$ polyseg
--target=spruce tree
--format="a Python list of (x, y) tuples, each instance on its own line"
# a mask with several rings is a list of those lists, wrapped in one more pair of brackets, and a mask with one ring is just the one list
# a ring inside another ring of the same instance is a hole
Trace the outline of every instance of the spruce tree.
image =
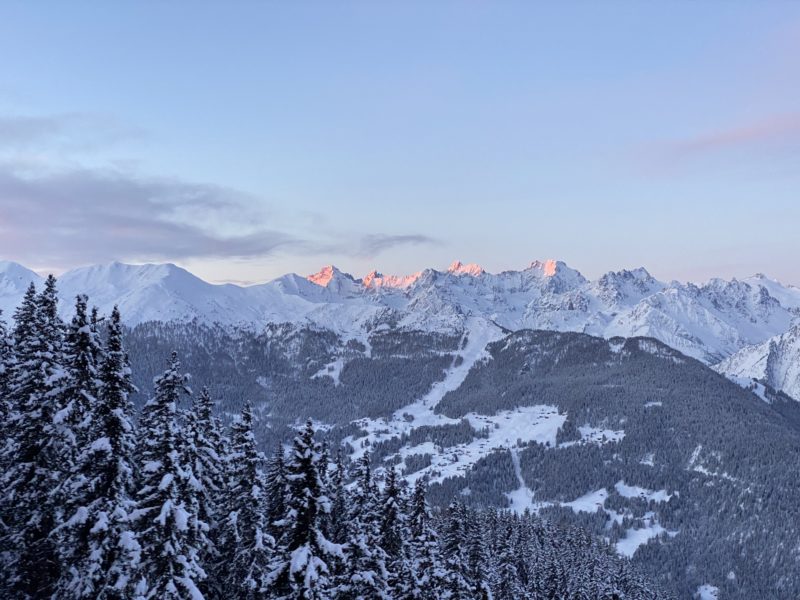
[(365, 453), (358, 461), (354, 487), (349, 499), (350, 508), (347, 519), (348, 537), (348, 546), (347, 560), (338, 594), (339, 598), (358, 600), (389, 598), (390, 594), (387, 582), (389, 578), (386, 566), (387, 555), (381, 546), (381, 521), (377, 493), (371, 472), (369, 454)]
[(17, 598), (37, 598), (51, 595), (60, 574), (60, 563), (55, 540), (51, 533), (60, 522), (63, 513), (57, 493), (71, 469), (71, 441), (64, 428), (55, 424), (54, 418), (61, 408), (65, 375), (62, 352), (63, 324), (57, 313), (56, 279), (51, 275), (46, 280), (44, 289), (37, 296), (34, 285), (30, 286), (16, 312), (15, 339), (16, 359), (9, 381), (12, 413), (8, 422), (14, 438), (7, 447), (8, 467), (3, 475), (3, 522), (7, 529), (3, 547), (17, 549), (12, 559), (6, 575), (13, 593)]
[(240, 600), (252, 600), (268, 597), (267, 583), (274, 546), (274, 540), (267, 531), (264, 477), (261, 468), (262, 458), (257, 450), (253, 429), (253, 417), (250, 405), (246, 402), (239, 420), (232, 424), (231, 463), (231, 482), (228, 518), (226, 525), (226, 537), (232, 544), (232, 555), (228, 564), (224, 565), (224, 570), (227, 574), (225, 592)]
[(192, 474), (190, 465), (182, 464), (184, 438), (178, 422), (178, 403), (181, 395), (191, 393), (186, 386), (187, 377), (181, 373), (177, 354), (173, 352), (166, 371), (155, 380), (155, 395), (146, 404), (141, 414), (137, 457), (139, 477), (136, 495), (137, 508), (132, 515), (141, 548), (141, 560), (134, 584), (135, 597), (146, 599), (182, 599), (186, 597), (202, 598), (198, 584), (206, 577), (200, 562), (200, 540), (204, 526), (195, 512), (200, 485)]
[[(114, 307), (109, 323), (105, 352), (100, 352), (99, 344), (71, 343), (83, 351), (71, 353), (83, 370), (97, 358), (102, 358), (97, 373), (96, 398), (92, 398), (87, 411), (81, 411), (85, 441), (78, 451), (75, 470), (70, 484), (71, 498), (68, 520), (60, 532), (61, 546), (65, 551), (63, 557), (68, 566), (63, 573), (57, 589), (57, 597), (118, 600), (128, 598), (128, 587), (139, 558), (140, 548), (131, 527), (129, 516), (133, 506), (132, 495), (134, 479), (133, 455), (135, 446), (134, 429), (131, 420), (132, 406), (128, 396), (134, 390), (127, 358), (122, 345), (122, 330), (119, 311)], [(95, 332), (87, 326), (76, 327), (73, 320), (72, 332), (79, 332), (79, 338), (92, 338)]]
[(497, 559), (497, 568), (492, 587), (494, 600), (517, 600), (524, 597), (524, 590), (516, 567), (517, 560), (512, 543), (514, 529), (511, 523), (507, 523), (503, 534), (498, 538)]
[(86, 442), (88, 434), (87, 428), (92, 419), (92, 413), (97, 402), (98, 374), (96, 361), (102, 352), (100, 342), (96, 332), (92, 327), (87, 314), (87, 296), (78, 294), (75, 305), (75, 314), (66, 331), (64, 349), (64, 358), (66, 369), (66, 374), (63, 403), (63, 407), (56, 416), (56, 423), (65, 425), (74, 436), (74, 443), (76, 450)]
[(286, 500), (288, 492), (288, 486), (283, 445), (278, 443), (272, 456), (268, 461), (265, 486), (266, 490), (267, 504), (266, 508), (267, 530), (276, 540), (281, 537), (281, 528), (277, 525), (284, 517), (286, 513)]
[[(0, 433), (6, 432), (6, 425), (11, 413), (11, 401), (9, 395), (9, 380), (13, 366), (14, 356), (13, 344), (8, 332), (7, 326), (2, 316), (2, 310), (0, 310)], [(2, 446), (0, 446), (0, 453), (2, 450)]]
[[(201, 562), (208, 567), (220, 563), (220, 555), (221, 531), (225, 517), (225, 504), (227, 500), (227, 491), (225, 477), (226, 460), (228, 451), (221, 423), (213, 413), (214, 402), (205, 386), (193, 400), (192, 407), (186, 414), (186, 438), (188, 443), (183, 446), (185, 463), (191, 467), (192, 472), (200, 487), (196, 496), (196, 509), (199, 520), (208, 525), (208, 532), (203, 534), (207, 541), (201, 546)], [(220, 579), (212, 568), (207, 581), (201, 588), (207, 590)], [(236, 468), (235, 462), (231, 467)]]
[(315, 442), (313, 423), (309, 420), (294, 439), (292, 448), (286, 468), (289, 487), (284, 518), (277, 525), (284, 531), (278, 544), (275, 565), (269, 578), (276, 597), (303, 600), (319, 600), (331, 598), (331, 576), (335, 561), (344, 559), (343, 547), (328, 540), (319, 526), (321, 515), (330, 511), (330, 501), (326, 495), (320, 475), (319, 463), (321, 458), (320, 445)]
[(468, 560), (466, 554), (467, 548), (467, 535), (466, 510), (463, 504), (453, 501), (448, 508), (442, 538), (442, 552), (444, 559), (445, 576), (443, 598), (449, 600), (469, 600), (472, 596), (472, 587), (469, 580)]
[(333, 470), (329, 473), (328, 488), (331, 500), (331, 508), (328, 520), (328, 528), (326, 532), (328, 539), (338, 544), (344, 544), (347, 540), (347, 529), (348, 495), (345, 488), (346, 470), (340, 448), (337, 452)]
[(408, 596), (418, 599), (440, 598), (444, 588), (443, 583), (444, 572), (440, 560), (438, 537), (432, 523), (432, 518), (426, 498), (426, 485), (424, 479), (418, 478), (416, 482), (408, 509), (408, 521), (410, 536), (409, 542), (411, 571), (414, 577), (412, 590)]

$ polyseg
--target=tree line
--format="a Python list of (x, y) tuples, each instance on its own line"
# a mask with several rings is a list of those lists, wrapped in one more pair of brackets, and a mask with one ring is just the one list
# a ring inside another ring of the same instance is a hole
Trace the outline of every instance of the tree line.
[(78, 296), (70, 323), (59, 318), (56, 280), (51, 275), (40, 292), (31, 284), (15, 314), (10, 332), (0, 319), (0, 407), (2, 487), (0, 494), (0, 595), (7, 598), (32, 599), (297, 599), (498, 600), (537, 599), (639, 599), (664, 597), (604, 544), (578, 529), (558, 529), (530, 514), (471, 509), (456, 501), (437, 513), (428, 506), (424, 479), (409, 483), (390, 468), (376, 476), (368, 453), (352, 463), (320, 441), (311, 420), (299, 428), (291, 444), (279, 445), (268, 459), (261, 453), (253, 431), (254, 414), (249, 402), (227, 427), (215, 413), (214, 400), (206, 388), (194, 395), (175, 352), (169, 357), (165, 371), (154, 380), (151, 397), (136, 416), (130, 398), (134, 388), (118, 309), (102, 319), (84, 296)]

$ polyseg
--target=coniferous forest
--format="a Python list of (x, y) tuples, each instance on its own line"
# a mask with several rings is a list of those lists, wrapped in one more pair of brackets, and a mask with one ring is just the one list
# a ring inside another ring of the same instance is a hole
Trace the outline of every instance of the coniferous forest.
[(175, 352), (165, 358), (165, 371), (155, 379), (143, 409), (135, 413), (130, 397), (134, 390), (119, 312), (101, 316), (79, 295), (69, 324), (59, 318), (56, 280), (51, 276), (39, 292), (32, 284), (8, 327), (0, 321), (0, 417), (2, 421), (2, 503), (0, 507), (0, 597), (14, 599), (330, 599), (644, 599), (665, 597), (601, 541), (576, 528), (558, 528), (532, 514), (470, 508), (455, 500), (445, 510), (432, 510), (427, 503), (425, 480), (406, 481), (390, 468), (372, 472), (369, 454), (353, 462), (341, 451), (321, 441), (311, 421), (299, 427), (295, 437), (264, 456), (254, 434), (254, 411), (246, 402), (242, 414), (226, 425), (215, 412), (214, 399), (206, 389), (192, 391)]

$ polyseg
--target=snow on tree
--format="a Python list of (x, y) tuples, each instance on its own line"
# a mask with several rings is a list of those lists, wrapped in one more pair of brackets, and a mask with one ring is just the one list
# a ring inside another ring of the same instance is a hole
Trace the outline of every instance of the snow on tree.
[(432, 523), (432, 518), (426, 497), (426, 488), (424, 480), (420, 478), (416, 482), (408, 509), (409, 540), (411, 565), (410, 569), (414, 577), (413, 586), (408, 595), (412, 598), (439, 598), (443, 591), (444, 583), (444, 572), (441, 565), (439, 549), (438, 537)]
[[(130, 580), (139, 559), (140, 547), (132, 530), (129, 516), (133, 506), (132, 495), (134, 479), (133, 453), (135, 448), (134, 429), (131, 421), (132, 411), (129, 395), (134, 390), (127, 358), (122, 345), (122, 330), (119, 311), (115, 307), (110, 318), (105, 352), (101, 352), (94, 338), (96, 331), (85, 323), (85, 303), (79, 298), (76, 317), (71, 326), (70, 357), (71, 388), (77, 393), (88, 393), (77, 385), (78, 380), (92, 386), (96, 396), (81, 395), (81, 400), (87, 400), (86, 408), (72, 414), (81, 414), (83, 445), (78, 448), (74, 472), (68, 487), (70, 493), (69, 510), (65, 524), (57, 530), (65, 568), (56, 590), (57, 596), (67, 598), (127, 599)], [(97, 380), (88, 381), (88, 373), (96, 374)], [(101, 362), (96, 370), (92, 364), (99, 357)]]
[(86, 441), (88, 426), (91, 420), (91, 412), (95, 406), (98, 384), (98, 375), (96, 361), (103, 351), (96, 330), (92, 327), (87, 314), (87, 298), (84, 294), (76, 297), (75, 314), (66, 331), (64, 349), (64, 359), (66, 370), (63, 407), (55, 417), (57, 424), (66, 424), (75, 436), (74, 442), (77, 448)]
[(517, 559), (512, 543), (515, 528), (508, 524), (504, 533), (498, 539), (499, 546), (497, 550), (497, 568), (492, 586), (494, 600), (517, 600), (524, 597), (524, 590), (516, 567)]
[(321, 448), (314, 438), (314, 428), (310, 419), (294, 439), (292, 449), (286, 466), (288, 489), (285, 517), (276, 524), (284, 531), (278, 543), (275, 565), (269, 580), (276, 598), (319, 600), (333, 598), (331, 577), (335, 562), (344, 559), (343, 547), (328, 540), (320, 526), (321, 516), (330, 511), (330, 501), (326, 495), (320, 473)]
[(283, 445), (278, 443), (272, 456), (267, 462), (266, 479), (265, 484), (267, 500), (266, 515), (268, 532), (276, 539), (280, 536), (280, 529), (276, 524), (282, 520), (286, 513), (286, 500), (288, 492), (288, 479), (287, 481)]
[(267, 530), (264, 475), (261, 468), (263, 458), (257, 450), (255, 437), (253, 433), (253, 417), (250, 405), (246, 403), (239, 419), (232, 424), (232, 429), (228, 514), (225, 524), (225, 534), (230, 550), (222, 569), (225, 573), (225, 593), (243, 600), (267, 597), (267, 583), (274, 547), (274, 540)]
[(327, 488), (331, 499), (331, 508), (328, 517), (326, 535), (333, 543), (344, 544), (347, 540), (347, 511), (348, 495), (345, 488), (346, 470), (340, 449), (336, 455), (334, 467), (328, 474)]
[(468, 548), (467, 541), (466, 509), (464, 505), (454, 501), (448, 507), (444, 530), (441, 542), (445, 573), (444, 588), (442, 598), (449, 600), (467, 600), (471, 598), (473, 591), (469, 581), (468, 559), (466, 553)]
[[(217, 566), (220, 561), (219, 549), (221, 531), (223, 524), (227, 490), (225, 478), (226, 462), (228, 452), (227, 443), (220, 420), (213, 413), (214, 402), (208, 389), (204, 387), (194, 399), (190, 410), (186, 411), (185, 436), (186, 442), (182, 447), (184, 462), (190, 466), (195, 479), (199, 482), (200, 488), (196, 498), (196, 510), (199, 520), (208, 525), (208, 532), (204, 534), (208, 542), (201, 546), (201, 562), (207, 566), (209, 577), (200, 588), (207, 591), (208, 586), (219, 585), (220, 581), (212, 566)], [(231, 467), (236, 468), (235, 462)]]
[[(7, 422), (11, 413), (12, 407), (9, 395), (9, 379), (13, 368), (14, 354), (14, 349), (13, 344), (8, 332), (6, 324), (2, 316), (2, 310), (0, 310), (0, 433), (4, 439), (8, 436), (7, 427)], [(2, 442), (0, 442), (0, 457), (2, 454)], [(4, 464), (0, 461), (0, 465)]]
[(71, 441), (64, 428), (55, 424), (54, 418), (60, 409), (65, 375), (62, 352), (63, 338), (63, 323), (57, 313), (56, 278), (49, 276), (41, 293), (37, 294), (34, 285), (30, 286), (15, 314), (16, 323), (14, 333), (16, 360), (10, 375), (9, 386), (12, 408), (8, 423), (13, 439), (6, 447), (8, 467), (2, 477), (3, 493), (2, 519), (6, 529), (2, 546), (16, 550), (16, 556), (9, 557), (8, 578), (11, 590), (19, 599), (49, 596), (59, 575), (60, 566), (55, 541), (50, 534), (61, 518), (61, 509), (55, 491), (60, 489), (66, 476), (71, 470)]
[(377, 491), (372, 477), (369, 454), (365, 453), (358, 462), (355, 477), (355, 484), (349, 499), (349, 510), (347, 515), (348, 549), (346, 562), (336, 597), (358, 600), (390, 598), (390, 593), (387, 581), (389, 577), (386, 566), (387, 556), (381, 545), (381, 519)]
[(139, 476), (136, 495), (137, 506), (132, 516), (141, 548), (141, 559), (134, 584), (136, 598), (165, 600), (203, 597), (198, 585), (207, 576), (200, 563), (201, 546), (205, 525), (197, 516), (198, 497), (202, 490), (189, 465), (183, 463), (186, 452), (181, 452), (184, 439), (178, 421), (178, 403), (181, 395), (191, 393), (186, 385), (187, 377), (181, 373), (177, 354), (173, 352), (166, 371), (155, 380), (155, 395), (146, 404), (140, 417), (139, 445), (137, 452)]

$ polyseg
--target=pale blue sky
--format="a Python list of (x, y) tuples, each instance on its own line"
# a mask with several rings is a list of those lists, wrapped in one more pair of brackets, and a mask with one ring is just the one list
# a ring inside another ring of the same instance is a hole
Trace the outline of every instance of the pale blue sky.
[(445, 266), (453, 259), (478, 262), (491, 271), (523, 267), (533, 259), (560, 258), (592, 277), (611, 269), (644, 265), (660, 278), (702, 280), (712, 275), (745, 276), (758, 270), (800, 285), (800, 4), (792, 2), (448, 2), (4, 3), (0, 9), (0, 254), (38, 268), (58, 268), (106, 260), (173, 260), (212, 280), (265, 280), (289, 271), (308, 273), (329, 261), (360, 276), (374, 267), (391, 274)]

